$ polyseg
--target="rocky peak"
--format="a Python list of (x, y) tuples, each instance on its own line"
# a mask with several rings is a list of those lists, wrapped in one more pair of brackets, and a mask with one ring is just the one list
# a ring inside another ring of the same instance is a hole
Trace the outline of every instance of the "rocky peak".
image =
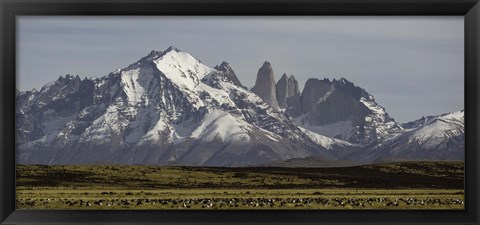
[(226, 71), (230, 69), (231, 69), (231, 68), (228, 62), (224, 61), (221, 61), (223, 62), (219, 65), (215, 66), (215, 69), (222, 71)]
[[(296, 78), (292, 75), (288, 76), (289, 81), (290, 80), (292, 80), (296, 81)], [(285, 73), (285, 75), (286, 75), (286, 74)]]
[(139, 60), (138, 59), (137, 63), (140, 62), (148, 60), (150, 60), (154, 59), (163, 54), (163, 52), (161, 51), (152, 50), (150, 53), (143, 57)]
[(165, 51), (165, 53), (172, 51), (178, 52), (182, 51), (174, 46), (169, 46)]
[(263, 66), (259, 69), (270, 70), (272, 70), (272, 74), (273, 73), (273, 69), (271, 63), (267, 61), (266, 61), (261, 65)]
[(292, 88), (293, 86), (292, 91), (293, 95), (300, 95), (300, 90), (298, 84), (298, 82), (293, 75), (290, 75), (288, 78), (288, 83), (289, 83)]
[(289, 109), (292, 116), (297, 117), (303, 115), (300, 121), (300, 125), (304, 125), (317, 127), (320, 134), (345, 140), (350, 142), (368, 145), (384, 137), (390, 132), (394, 130), (400, 129), (400, 126), (390, 117), (383, 107), (376, 103), (374, 97), (366, 91), (344, 78), (331, 80), (327, 79), (309, 79), (306, 83), (303, 91), (301, 95), (301, 112), (300, 114), (297, 105), (296, 111)]
[(59, 78), (55, 81), (51, 82), (48, 84), (42, 87), (42, 90), (45, 91), (51, 86), (60, 87), (64, 87), (77, 86), (80, 84), (81, 80), (81, 79), (78, 75), (74, 76), (69, 74), (64, 75), (66, 76), (59, 76)]
[(245, 88), (237, 77), (234, 71), (231, 67), (228, 62), (223, 61), (220, 65), (215, 66), (214, 69), (215, 69), (224, 73), (223, 74), (226, 80), (240, 87)]
[(300, 95), (299, 86), (298, 88), (298, 83), (293, 75), (289, 77), (284, 73), (279, 81), (277, 82), (276, 87), (276, 95), (278, 103), (280, 108), (286, 108), (287, 106), (287, 99), (294, 96)]
[(271, 106), (272, 108), (277, 109), (279, 108), (278, 103), (276, 97), (276, 91), (274, 73), (270, 62), (265, 61), (261, 68), (258, 70), (257, 77), (255, 84), (251, 91), (258, 95), (261, 99)]
[(173, 51), (174, 52), (180, 52), (182, 51), (173, 46), (169, 46), (165, 51), (162, 51), (152, 50), (145, 56), (141, 58), (135, 63), (130, 65), (129, 67), (131, 67), (133, 65), (137, 65), (140, 63), (147, 61), (151, 61), (157, 59), (166, 54)]
[(72, 80), (76, 79), (75, 80), (80, 79), (80, 78), (78, 75), (74, 76), (70, 74), (66, 74), (65, 77), (61, 76), (57, 79), (61, 81), (68, 80)]
[(360, 100), (363, 96), (363, 98), (368, 99), (374, 101), (374, 98), (364, 90), (364, 89), (357, 86), (353, 83), (349, 81), (345, 78), (341, 78), (340, 80), (333, 79), (332, 84), (336, 88), (340, 89), (344, 91), (349, 95), (353, 97), (356, 100)]

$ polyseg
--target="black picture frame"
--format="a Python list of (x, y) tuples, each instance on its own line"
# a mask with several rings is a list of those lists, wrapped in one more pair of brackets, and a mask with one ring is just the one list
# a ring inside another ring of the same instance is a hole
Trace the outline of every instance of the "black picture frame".
[[(103, 1), (81, 0), (0, 0), (1, 45), (0, 64), (0, 190), (0, 224), (171, 224), (340, 224), (479, 224), (479, 162), (479, 116), (480, 84), (479, 80), (480, 46), (480, 3), (476, 0), (299, 0), (170, 0), (107, 0)], [(406, 210), (402, 211), (360, 210), (325, 210), (315, 211), (307, 210), (295, 211), (291, 210), (271, 211), (183, 211), (109, 210), (105, 211), (85, 210), (78, 211), (58, 210), (15, 210), (15, 86), (16, 44), (15, 17), (21, 15), (282, 15), (286, 16), (301, 15), (463, 15), (465, 19), (465, 115), (466, 148), (465, 173), (465, 210)]]

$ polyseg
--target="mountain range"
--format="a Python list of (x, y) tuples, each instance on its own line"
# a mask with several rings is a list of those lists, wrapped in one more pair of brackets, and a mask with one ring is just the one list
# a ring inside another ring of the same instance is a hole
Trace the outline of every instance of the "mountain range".
[(276, 83), (272, 64), (267, 61), (259, 68), (255, 85), (251, 90), (243, 86), (229, 63), (223, 62), (214, 67), (209, 67), (188, 53), (171, 46), (164, 51), (153, 51), (133, 64), (102, 77), (82, 79), (78, 76), (67, 75), (45, 85), (39, 90), (16, 92), (16, 114), (17, 164), (97, 164), (101, 163), (200, 166), (252, 166), (293, 160), (297, 163), (304, 159), (322, 160), (330, 165), (339, 162), (369, 163), (385, 160), (464, 160), (464, 111), (459, 111), (441, 115), (424, 117), (418, 120), (403, 124), (397, 123), (375, 99), (371, 94), (346, 79), (309, 79), (301, 92), (294, 76), (284, 74)]

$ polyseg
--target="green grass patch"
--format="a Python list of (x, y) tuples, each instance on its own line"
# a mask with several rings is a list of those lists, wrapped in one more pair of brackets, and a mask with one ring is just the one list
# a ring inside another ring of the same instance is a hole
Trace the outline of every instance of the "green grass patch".
[(398, 162), (350, 167), (332, 168), (294, 168), (250, 167), (242, 168), (196, 167), (135, 166), (119, 165), (17, 165), (17, 208), (22, 209), (197, 209), (417, 209), (464, 209), (464, 164), (460, 162)]

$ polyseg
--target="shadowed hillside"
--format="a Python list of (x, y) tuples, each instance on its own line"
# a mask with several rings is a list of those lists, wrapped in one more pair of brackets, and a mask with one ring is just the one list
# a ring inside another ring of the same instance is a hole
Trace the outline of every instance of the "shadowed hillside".
[(330, 168), (292, 168), (270, 167), (227, 168), (217, 167), (172, 167), (150, 166), (100, 165), (70, 165), (66, 166), (60, 165), (51, 166), (37, 165), (17, 165), (17, 187), (27, 188), (58, 187), (70, 188), (141, 189), (196, 189), (200, 188), (243, 189), (295, 189), (318, 188), (364, 188), (403, 189), (408, 188), (443, 189), (464, 189), (464, 162), (396, 162), (348, 167)]

